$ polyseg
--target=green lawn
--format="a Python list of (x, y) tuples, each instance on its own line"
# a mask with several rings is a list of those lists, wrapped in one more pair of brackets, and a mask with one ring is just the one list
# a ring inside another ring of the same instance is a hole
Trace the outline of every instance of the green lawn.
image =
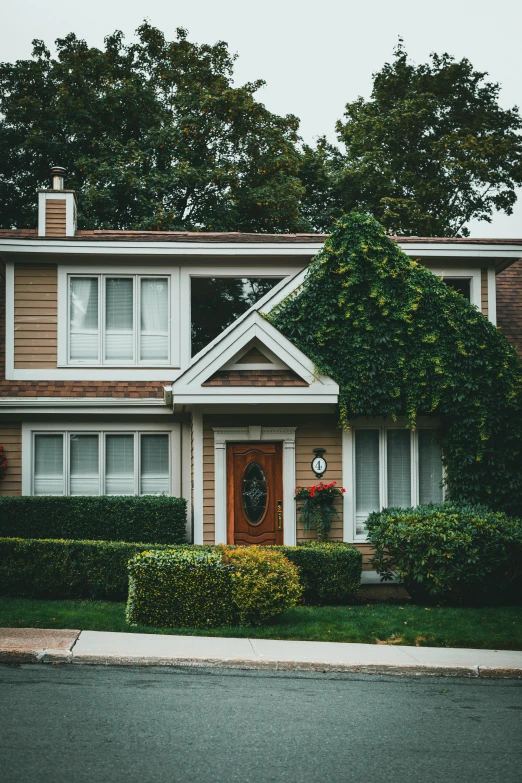
[(238, 637), (247, 637), (302, 640), (398, 644), (423, 646), (462, 647), (522, 650), (522, 607), (470, 608), (425, 607), (420, 606), (388, 604), (372, 604), (360, 606), (313, 607), (301, 606), (287, 611), (271, 624), (262, 628), (232, 627), (205, 629), (158, 629), (145, 626), (128, 626), (124, 616), (124, 603), (67, 600), (53, 601), (1, 597), (0, 602), (0, 627), (17, 627), (68, 628), (87, 630)]

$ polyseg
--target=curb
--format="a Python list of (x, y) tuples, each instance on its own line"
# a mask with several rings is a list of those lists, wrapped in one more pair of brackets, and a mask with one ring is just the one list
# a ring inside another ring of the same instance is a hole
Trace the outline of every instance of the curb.
[(306, 642), (302, 643), (213, 637), (214, 649), (208, 649), (209, 640), (199, 637), (166, 637), (71, 630), (19, 629), (0, 629), (0, 664), (10, 665), (33, 664), (57, 664), (100, 666), (228, 669), (262, 671), (331, 673), (419, 677), (423, 676), (458, 677), (473, 679), (522, 679), (522, 652), (465, 650), (455, 650), (452, 656), (450, 648), (439, 648), (438, 657), (421, 652), (424, 648), (400, 648), (402, 660), (370, 645)]

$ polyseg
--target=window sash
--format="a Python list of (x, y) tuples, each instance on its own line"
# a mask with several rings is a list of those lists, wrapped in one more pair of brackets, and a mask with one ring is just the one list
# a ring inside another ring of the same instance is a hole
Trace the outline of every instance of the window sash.
[[(77, 274), (67, 276), (67, 361), (68, 365), (93, 366), (167, 366), (171, 364), (171, 309), (172, 305), (171, 288), (171, 275), (130, 275), (113, 273), (97, 275)], [(81, 312), (88, 309), (90, 294), (97, 290), (97, 319), (95, 325), (92, 305), (88, 313)], [(131, 281), (132, 295), (128, 294), (128, 284), (119, 288), (111, 282), (116, 281)], [(164, 291), (158, 285), (155, 293), (153, 284), (162, 282), (166, 285)], [(111, 306), (115, 308), (114, 315), (109, 312)], [(77, 300), (77, 305), (73, 304), (73, 297)], [(88, 323), (82, 324), (81, 317)], [(90, 280), (91, 286), (86, 285)]]
[[(365, 540), (367, 536), (365, 523), (370, 512), (387, 507), (396, 506), (407, 507), (429, 502), (442, 502), (444, 498), (443, 488), (439, 486), (444, 474), (441, 458), (441, 450), (437, 440), (437, 429), (424, 428), (414, 431), (396, 426), (373, 427), (369, 425), (355, 425), (352, 431), (352, 464), (353, 498), (351, 502), (351, 513), (353, 528), (353, 540)], [(361, 459), (357, 446), (358, 433), (378, 432), (378, 459), (373, 455), (373, 466), (367, 465), (364, 477), (358, 476), (358, 463)], [(361, 483), (364, 479), (366, 485), (361, 498)], [(369, 481), (373, 481), (373, 488), (367, 486)], [(366, 502), (370, 496), (372, 501), (368, 506)], [(401, 434), (394, 433), (408, 433), (408, 438)], [(392, 486), (392, 481), (397, 483)]]
[(128, 495), (171, 494), (172, 468), (171, 431), (98, 430), (33, 431), (32, 445), (31, 491), (33, 495)]

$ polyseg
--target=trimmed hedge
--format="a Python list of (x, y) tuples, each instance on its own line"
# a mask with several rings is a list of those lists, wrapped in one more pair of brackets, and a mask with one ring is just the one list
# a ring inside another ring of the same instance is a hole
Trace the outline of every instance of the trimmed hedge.
[(186, 542), (186, 499), (163, 496), (73, 496), (23, 496), (19, 497), (0, 497), (0, 536), (36, 539), (58, 539), (120, 541), (129, 542), (141, 541), (165, 544), (178, 544)]
[(325, 543), (311, 542), (306, 544), (293, 547), (280, 547), (281, 551), (299, 568), (299, 578), (304, 590), (305, 604), (342, 604), (351, 602), (359, 593), (362, 567), (362, 553), (352, 545), (348, 543)]
[(522, 577), (522, 521), (479, 506), (461, 506), (448, 502), (406, 509), (392, 508), (371, 514), (367, 520), (368, 537), (375, 551), (371, 562), (384, 579), (389, 579), (394, 573), (399, 576), (412, 596), (421, 600), (446, 600), (475, 604), (495, 600), (519, 600)]
[(282, 552), (266, 547), (253, 546), (235, 548), (221, 547), (223, 562), (231, 564), (232, 599), (240, 625), (260, 625), (298, 603), (302, 599), (303, 589), (299, 580), (299, 570)]
[(235, 616), (232, 595), (231, 567), (223, 561), (221, 552), (217, 550), (212, 551), (190, 550), (184, 548), (176, 550), (171, 549), (146, 551), (136, 555), (129, 563), (129, 593), (126, 614), (127, 621), (132, 624), (143, 624), (158, 627), (215, 627), (234, 624)]
[[(47, 598), (126, 600), (128, 592), (127, 562), (138, 553), (151, 549), (151, 543), (63, 540), (40, 540), (3, 537), (0, 541), (0, 593), (13, 596)], [(299, 570), (299, 579), (304, 589), (305, 603), (346, 603), (356, 597), (359, 586), (362, 556), (360, 552), (349, 544), (326, 543), (293, 547), (277, 547)], [(178, 545), (175, 550), (200, 551), (214, 551), (212, 546)], [(153, 544), (155, 550), (172, 550), (172, 545)], [(277, 551), (273, 546), (270, 551)]]
[[(150, 548), (150, 544), (142, 543), (60, 540), (40, 540), (13, 538), (0, 539), (0, 593), (12, 596), (61, 599), (90, 599), (125, 600), (128, 593), (128, 579), (127, 566), (129, 559), (138, 553)], [(157, 548), (166, 549), (172, 546), (159, 544)]]

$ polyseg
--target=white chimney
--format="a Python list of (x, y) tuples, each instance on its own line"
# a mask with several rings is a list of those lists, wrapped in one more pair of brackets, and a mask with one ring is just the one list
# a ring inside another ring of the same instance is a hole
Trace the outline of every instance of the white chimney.
[(51, 170), (52, 180), (52, 190), (38, 190), (38, 236), (45, 237), (63, 237), (74, 236), (76, 232), (77, 199), (74, 191), (64, 189), (64, 181), (65, 169), (55, 165)]

